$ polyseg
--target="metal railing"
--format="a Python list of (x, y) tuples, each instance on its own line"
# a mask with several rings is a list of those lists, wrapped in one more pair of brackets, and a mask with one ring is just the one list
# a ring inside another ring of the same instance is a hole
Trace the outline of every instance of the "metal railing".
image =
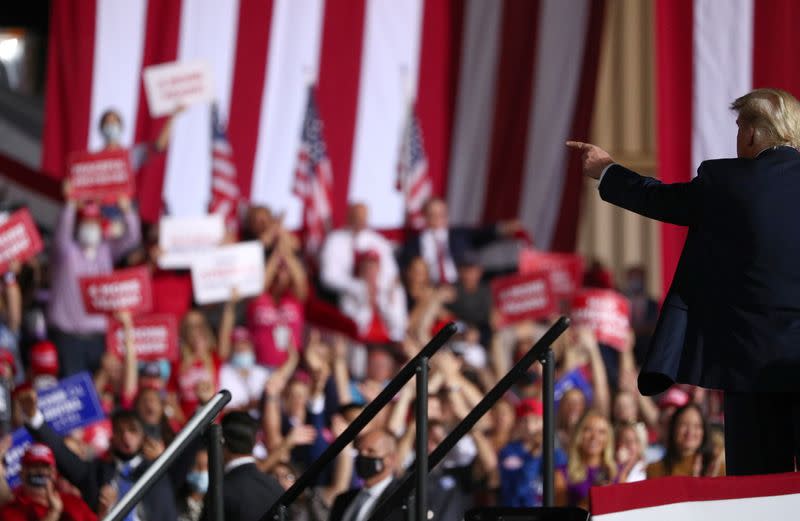
[[(230, 391), (223, 390), (218, 393), (193, 416), (182, 430), (178, 433), (173, 441), (134, 484), (103, 519), (103, 521), (122, 521), (158, 480), (162, 478), (170, 466), (203, 431), (216, 417), (231, 399)], [(222, 475), (220, 438), (218, 425), (212, 432), (209, 450), (209, 494), (212, 494), (212, 500), (209, 505), (212, 514), (209, 518), (215, 520), (222, 520), (222, 502), (213, 500), (221, 497)], [(213, 453), (216, 461), (211, 461)]]

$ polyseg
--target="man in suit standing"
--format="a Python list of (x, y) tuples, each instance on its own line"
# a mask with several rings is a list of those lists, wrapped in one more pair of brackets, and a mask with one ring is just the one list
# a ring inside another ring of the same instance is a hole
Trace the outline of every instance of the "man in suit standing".
[(676, 382), (725, 390), (726, 464), (728, 474), (739, 475), (794, 471), (794, 458), (800, 454), (800, 243), (800, 103), (787, 92), (775, 89), (758, 89), (734, 101), (731, 107), (738, 115), (737, 158), (704, 161), (698, 169), (697, 177), (686, 183), (664, 184), (618, 165), (604, 150), (591, 144), (568, 142), (569, 146), (582, 152), (585, 175), (600, 180), (600, 196), (608, 202), (657, 220), (688, 227), (688, 235), (638, 380), (640, 391), (647, 396), (661, 392)]
[(356, 488), (343, 493), (335, 498), (328, 521), (367, 521), (370, 515), (391, 493), (395, 484), (394, 475), (397, 468), (396, 454), (397, 450), (397, 440), (389, 431), (379, 429), (370, 431), (360, 435), (355, 444), (358, 454), (355, 460), (355, 471), (364, 482), (364, 486), (360, 489)]
[[(247, 412), (237, 411), (226, 414), (221, 421), (222, 428), (224, 469), (223, 484), (224, 518), (227, 520), (254, 521), (260, 520), (282, 494), (283, 489), (275, 478), (262, 472), (257, 468), (255, 459), (252, 455), (258, 429), (258, 424)], [(207, 504), (200, 519), (208, 519), (209, 512)]]

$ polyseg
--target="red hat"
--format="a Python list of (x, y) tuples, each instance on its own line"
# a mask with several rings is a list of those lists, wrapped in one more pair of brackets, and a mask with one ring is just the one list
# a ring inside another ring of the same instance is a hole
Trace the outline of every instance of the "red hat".
[(34, 464), (45, 464), (54, 467), (56, 463), (52, 450), (46, 445), (39, 443), (32, 443), (27, 449), (23, 457), (22, 462), (23, 466)]
[(543, 416), (543, 403), (538, 399), (529, 397), (523, 399), (517, 404), (515, 412), (517, 418), (522, 418), (533, 415), (538, 416)]
[(242, 326), (238, 326), (233, 329), (231, 336), (231, 340), (233, 343), (244, 342), (251, 342), (251, 336), (249, 331), (246, 327)]
[(16, 371), (16, 367), (14, 358), (13, 354), (8, 350), (0, 347), (0, 364), (6, 363), (11, 369), (13, 375)]
[(90, 219), (101, 220), (101, 209), (99, 205), (93, 201), (86, 201), (81, 208), (79, 214), (79, 218), (82, 220)]
[(57, 376), (59, 372), (59, 364), (57, 352), (55, 345), (49, 341), (45, 340), (39, 342), (32, 346), (30, 355), (31, 365), (31, 370), (34, 375), (46, 375)]
[(688, 393), (678, 387), (670, 387), (659, 400), (658, 403), (659, 407), (663, 408), (670, 407), (674, 407), (678, 408), (684, 406), (690, 401), (690, 397)]

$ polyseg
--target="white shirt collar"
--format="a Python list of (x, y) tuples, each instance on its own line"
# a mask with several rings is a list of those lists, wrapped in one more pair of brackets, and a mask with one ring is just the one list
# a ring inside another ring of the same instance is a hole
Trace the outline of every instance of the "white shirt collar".
[(138, 455), (133, 458), (127, 461), (122, 460), (115, 457), (116, 468), (118, 472), (122, 472), (123, 467), (127, 466), (131, 470), (135, 469), (142, 463), (143, 459), (141, 455)]
[(236, 468), (244, 465), (252, 463), (256, 463), (256, 459), (251, 456), (242, 456), (233, 459), (226, 464), (224, 468), (224, 473), (228, 474), (227, 473)]
[(393, 477), (391, 474), (385, 478), (371, 487), (363, 487), (368, 491), (371, 498), (377, 498), (382, 494), (392, 481)]

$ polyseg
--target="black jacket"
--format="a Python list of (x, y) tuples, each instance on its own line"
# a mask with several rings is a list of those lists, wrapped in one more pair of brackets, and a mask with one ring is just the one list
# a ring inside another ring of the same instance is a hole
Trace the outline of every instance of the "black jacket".
[[(466, 253), (474, 251), (488, 245), (501, 237), (496, 226), (486, 226), (488, 227), (476, 228), (454, 227), (448, 229), (448, 246), (451, 257), (456, 264), (463, 258)], [(421, 232), (414, 234), (404, 243), (401, 254), (401, 264), (405, 266), (415, 257), (420, 256), (422, 251), (420, 240)]]
[(755, 159), (728, 159), (705, 161), (699, 167), (697, 177), (688, 183), (665, 184), (616, 165), (608, 169), (599, 187), (603, 200), (657, 220), (688, 227), (688, 235), (670, 288), (667, 294), (639, 379), (639, 389), (646, 395), (657, 394), (675, 382), (731, 391), (800, 391), (800, 278), (800, 152), (790, 147), (777, 147), (763, 152)]
[[(259, 521), (284, 491), (275, 478), (260, 471), (254, 463), (248, 463), (232, 469), (224, 474), (223, 481), (224, 520), (251, 521)], [(206, 508), (200, 518), (204, 520), (208, 519), (208, 511)]]
[[(348, 507), (362, 489), (359, 488), (353, 488), (337, 496), (333, 503), (328, 521), (341, 521), (346, 513)], [(379, 497), (373, 504), (372, 511), (373, 513), (383, 501), (389, 497), (394, 490), (399, 484), (399, 480), (392, 480)], [(399, 508), (395, 508), (388, 521), (404, 521), (406, 518), (404, 511)], [(364, 519), (368, 520), (371, 514)]]

